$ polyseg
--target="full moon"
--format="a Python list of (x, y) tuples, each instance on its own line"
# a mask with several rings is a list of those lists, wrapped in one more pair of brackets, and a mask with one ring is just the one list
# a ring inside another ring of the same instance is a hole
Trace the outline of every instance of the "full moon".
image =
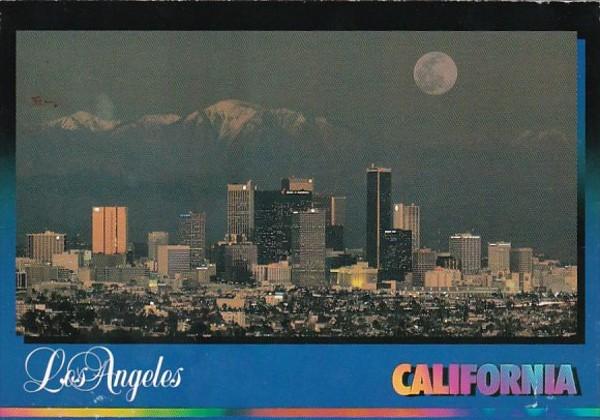
[(457, 79), (457, 68), (455, 63), (450, 56), (442, 52), (428, 52), (418, 59), (415, 65), (413, 74), (416, 85), (425, 93), (431, 95), (441, 95), (449, 91), (454, 85)]

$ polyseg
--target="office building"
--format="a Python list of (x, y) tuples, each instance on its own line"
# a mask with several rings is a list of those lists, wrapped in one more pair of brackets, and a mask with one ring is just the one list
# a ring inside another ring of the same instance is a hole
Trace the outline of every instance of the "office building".
[(511, 272), (510, 271), (511, 243), (505, 242), (498, 242), (496, 243), (488, 243), (488, 268), (492, 274), (505, 273)]
[(159, 245), (157, 251), (157, 270), (160, 275), (173, 277), (178, 273), (190, 272), (191, 264), (191, 249), (189, 245)]
[(155, 231), (153, 232), (149, 232), (147, 236), (148, 252), (148, 258), (151, 260), (156, 260), (157, 256), (158, 246), (163, 245), (169, 245), (169, 233), (162, 231)]
[(518, 273), (531, 273), (533, 270), (533, 248), (512, 248), (510, 252), (510, 271)]
[(475, 274), (479, 272), (481, 268), (481, 240), (480, 236), (469, 234), (471, 233), (460, 233), (451, 236), (449, 240), (449, 250), (451, 255), (456, 259), (463, 274)]
[(95, 253), (108, 255), (117, 254), (127, 254), (128, 232), (128, 211), (127, 207), (120, 207), (112, 206), (110, 207), (92, 207), (92, 252)]
[(425, 272), (434, 270), (436, 266), (437, 255), (436, 252), (428, 248), (419, 249), (413, 252), (413, 275), (412, 279), (413, 285), (418, 286), (424, 286)]
[(189, 211), (179, 215), (177, 231), (177, 240), (179, 245), (184, 245), (190, 247), (190, 263), (192, 267), (200, 266), (205, 263), (206, 251), (205, 243), (206, 227), (206, 214), (203, 212), (195, 212)]
[(391, 169), (387, 168), (380, 168), (372, 165), (367, 170), (367, 198), (366, 221), (366, 254), (367, 260), (370, 266), (376, 268), (380, 267), (381, 251), (381, 242), (384, 231), (390, 229), (392, 225), (391, 214)]
[(251, 180), (245, 183), (227, 184), (227, 233), (229, 240), (237, 240), (244, 241), (252, 239), (254, 230), (254, 222), (255, 188)]
[(48, 231), (41, 233), (27, 234), (27, 256), (32, 259), (38, 262), (48, 263), (52, 261), (52, 256), (55, 254), (60, 254), (64, 252), (65, 248), (65, 234)]
[(384, 230), (382, 237), (380, 265), (379, 270), (379, 280), (391, 280), (404, 281), (406, 274), (412, 271), (412, 235), (409, 230), (392, 229), (390, 230)]
[(414, 252), (420, 248), (420, 207), (413, 203), (409, 205), (401, 203), (396, 203), (393, 207), (393, 229), (409, 230), (412, 232), (413, 252)]
[(312, 205), (312, 192), (303, 190), (299, 191), (278, 190), (274, 191), (263, 191), (257, 190), (255, 196), (255, 228), (254, 241), (258, 248), (258, 264), (267, 264), (289, 258), (290, 250), (291, 216), (293, 211), (304, 211), (310, 209)]
[(326, 254), (325, 241), (325, 212), (314, 208), (309, 210), (300, 212), (298, 211), (293, 212), (291, 219), (291, 251), (292, 273), (292, 280), (295, 285), (302, 287), (318, 287), (326, 285), (325, 266), (325, 258)]

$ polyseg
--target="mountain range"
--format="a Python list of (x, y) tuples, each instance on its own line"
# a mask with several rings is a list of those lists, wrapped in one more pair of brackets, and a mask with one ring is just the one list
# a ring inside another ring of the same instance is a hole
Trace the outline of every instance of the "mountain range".
[[(445, 248), (448, 234), (473, 229), (487, 240), (507, 240), (536, 247), (563, 258), (575, 256), (576, 204), (575, 148), (571, 137), (551, 130), (544, 132), (525, 131), (510, 138), (484, 139), (475, 136), (461, 139), (444, 138), (444, 133), (419, 142), (400, 133), (392, 138), (374, 136), (330, 122), (328, 118), (286, 108), (274, 108), (230, 98), (180, 115), (171, 113), (145, 115), (131, 120), (106, 120), (83, 110), (47, 122), (19, 134), (17, 141), (17, 197), (19, 234), (48, 228), (89, 238), (89, 210), (94, 205), (120, 204), (129, 206), (133, 241), (143, 241), (146, 232), (153, 230), (175, 231), (176, 216), (183, 210), (202, 210), (208, 213), (208, 237), (212, 240), (220, 239), (224, 233), (226, 184), (251, 179), (262, 189), (278, 189), (281, 177), (314, 177), (317, 190), (347, 196), (348, 246), (364, 246), (366, 184), (365, 169), (371, 162), (393, 169), (393, 201), (416, 201), (422, 206), (423, 242), (435, 247)], [(373, 117), (360, 115), (357, 120)]]

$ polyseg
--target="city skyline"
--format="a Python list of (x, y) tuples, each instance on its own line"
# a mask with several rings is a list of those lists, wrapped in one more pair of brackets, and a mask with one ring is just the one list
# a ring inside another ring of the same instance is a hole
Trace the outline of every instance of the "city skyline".
[[(394, 169), (393, 197), (395, 201), (421, 205), (422, 244), (439, 250), (451, 234), (467, 230), (479, 233), (484, 241), (509, 240), (517, 246), (531, 246), (564, 261), (576, 262), (577, 240), (575, 97), (575, 35), (571, 33), (400, 32), (396, 33), (216, 33), (52, 33), (30, 32), (17, 34), (17, 204), (19, 241), (25, 233), (50, 228), (72, 234), (86, 230), (84, 210), (98, 203), (114, 203), (126, 199), (129, 207), (133, 242), (143, 242), (145, 232), (152, 230), (175, 232), (175, 219), (162, 216), (190, 209), (205, 210), (210, 224), (205, 235), (210, 242), (220, 239), (228, 221), (222, 215), (227, 201), (222, 192), (227, 183), (252, 181), (266, 189), (285, 177), (314, 178), (321, 192), (347, 197), (346, 241), (349, 247), (363, 246), (365, 188), (360, 169), (372, 162)], [(412, 72), (418, 58), (431, 51), (443, 51), (455, 60), (459, 75), (453, 88), (443, 95), (429, 96), (416, 87)], [(31, 99), (41, 96), (57, 105), (48, 108)]]

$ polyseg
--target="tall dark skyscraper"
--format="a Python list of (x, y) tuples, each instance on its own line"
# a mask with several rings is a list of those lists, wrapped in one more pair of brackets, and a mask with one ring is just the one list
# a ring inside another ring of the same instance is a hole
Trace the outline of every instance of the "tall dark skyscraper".
[(393, 229), (395, 230), (384, 230), (381, 239), (381, 254), (379, 272), (379, 280), (392, 280), (403, 281), (407, 273), (412, 271), (412, 232), (408, 230)]
[(258, 264), (266, 264), (279, 261), (286, 258), (290, 255), (290, 240), (291, 216), (293, 211), (306, 211), (312, 207), (312, 192), (304, 190), (294, 191), (282, 189), (274, 191), (255, 191), (255, 224), (254, 241), (258, 248)]
[(366, 255), (369, 266), (378, 268), (380, 266), (381, 254), (381, 244), (383, 232), (392, 226), (391, 180), (391, 169), (387, 168), (380, 168), (372, 165), (367, 170), (367, 211), (366, 240)]
[(178, 243), (181, 245), (186, 245), (190, 247), (190, 265), (193, 267), (201, 266), (204, 262), (206, 251), (205, 245), (206, 227), (206, 214), (203, 212), (195, 212), (189, 211), (179, 215), (177, 233)]

